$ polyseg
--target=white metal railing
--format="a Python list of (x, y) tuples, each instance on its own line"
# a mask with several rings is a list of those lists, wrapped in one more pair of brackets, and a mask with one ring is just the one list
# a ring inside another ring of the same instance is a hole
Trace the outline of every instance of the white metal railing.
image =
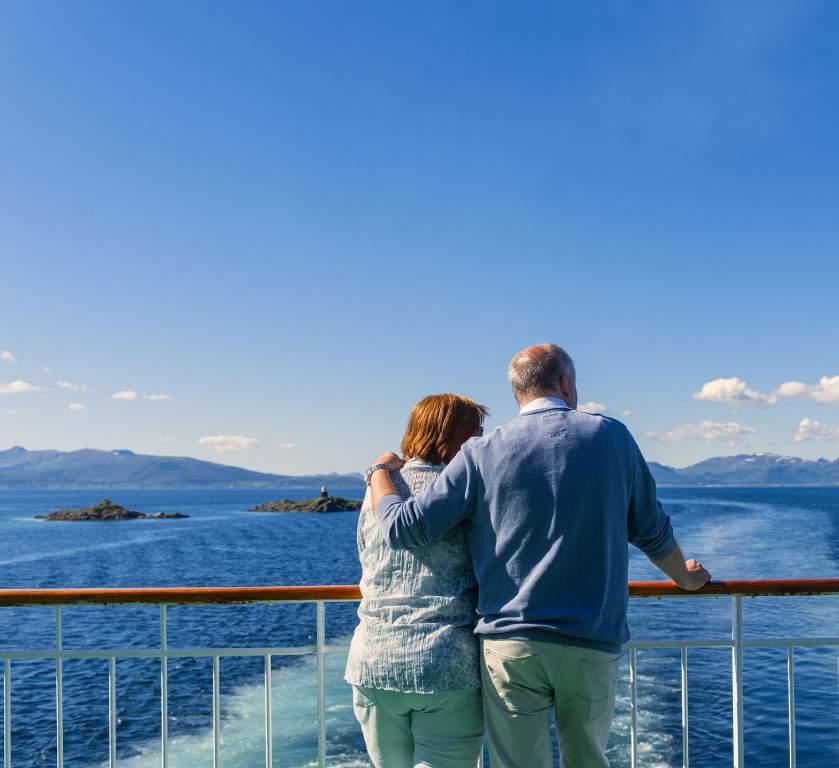
[(744, 752), (743, 711), (743, 649), (765, 648), (786, 648), (788, 740), (788, 756), (790, 768), (795, 768), (796, 764), (794, 662), (796, 647), (839, 647), (839, 636), (815, 637), (788, 637), (744, 639), (743, 632), (742, 595), (734, 595), (732, 606), (732, 623), (730, 639), (705, 639), (650, 641), (634, 641), (627, 644), (629, 655), (630, 716), (630, 768), (637, 768), (638, 760), (637, 651), (643, 649), (680, 650), (680, 696), (683, 755), (683, 768), (689, 768), (690, 762), (688, 704), (688, 649), (731, 648), (733, 752), (732, 765), (736, 768), (742, 768), (745, 764)]
[[(210, 658), (212, 662), (212, 716), (213, 768), (219, 768), (221, 720), (220, 705), (220, 660), (225, 657), (262, 657), (264, 666), (264, 731), (266, 768), (272, 768), (272, 657), (315, 655), (317, 682), (317, 763), (322, 768), (326, 765), (326, 654), (348, 652), (348, 646), (326, 644), (325, 603), (357, 601), (360, 596), (356, 587), (272, 588), (249, 588), (142, 590), (0, 590), (0, 607), (15, 605), (53, 605), (55, 614), (55, 638), (53, 650), (0, 650), (3, 666), (3, 768), (12, 768), (12, 664), (22, 660), (53, 660), (55, 664), (56, 768), (64, 767), (63, 661), (100, 658), (108, 661), (108, 767), (117, 768), (117, 659), (154, 658), (160, 661), (160, 740), (161, 768), (168, 768), (168, 660), (174, 658)], [(697, 593), (685, 593), (669, 583), (650, 582), (630, 584), (631, 597), (684, 597), (729, 595), (732, 600), (731, 636), (727, 639), (641, 640), (627, 644), (630, 694), (630, 766), (638, 768), (638, 650), (671, 649), (680, 652), (681, 724), (684, 768), (690, 765), (688, 705), (688, 651), (703, 648), (727, 648), (731, 649), (732, 687), (733, 768), (744, 768), (743, 725), (743, 650), (747, 648), (786, 648), (789, 767), (796, 768), (795, 714), (795, 647), (839, 646), (839, 637), (788, 637), (747, 639), (743, 637), (743, 598), (747, 596), (805, 594), (839, 594), (839, 579), (812, 581), (714, 583)], [(170, 648), (167, 639), (167, 605), (209, 603), (314, 603), (316, 614), (316, 644), (301, 646)], [(139, 604), (159, 605), (160, 639), (159, 648), (138, 649), (126, 648), (66, 649), (62, 637), (62, 606), (86, 604)]]
[(220, 740), (220, 659), (226, 657), (262, 657), (264, 665), (264, 706), (265, 766), (272, 767), (272, 657), (317, 655), (318, 762), (318, 766), (325, 766), (326, 746), (325, 711), (325, 654), (348, 652), (348, 646), (338, 645), (330, 646), (325, 643), (325, 606), (323, 600), (316, 603), (317, 617), (317, 641), (315, 646), (283, 647), (215, 647), (170, 648), (167, 642), (167, 605), (160, 605), (160, 647), (145, 649), (122, 648), (70, 650), (63, 647), (61, 607), (55, 606), (55, 649), (31, 651), (18, 650), (0, 651), (3, 662), (3, 696), (4, 768), (12, 767), (12, 713), (11, 698), (13, 661), (55, 660), (56, 766), (60, 768), (64, 766), (63, 665), (64, 660), (100, 659), (108, 661), (108, 765), (113, 768), (117, 765), (116, 733), (117, 719), (116, 680), (116, 663), (118, 659), (160, 659), (160, 728), (161, 767), (168, 768), (168, 660), (174, 658), (212, 658), (212, 731), (214, 768), (219, 768)]

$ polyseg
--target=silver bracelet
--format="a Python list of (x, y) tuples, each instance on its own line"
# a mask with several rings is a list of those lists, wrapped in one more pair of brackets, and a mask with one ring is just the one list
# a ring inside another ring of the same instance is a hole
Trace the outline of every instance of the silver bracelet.
[(388, 469), (387, 465), (382, 463), (373, 465), (366, 470), (365, 475), (365, 482), (368, 487), (371, 481), (372, 475), (377, 471), (381, 469)]

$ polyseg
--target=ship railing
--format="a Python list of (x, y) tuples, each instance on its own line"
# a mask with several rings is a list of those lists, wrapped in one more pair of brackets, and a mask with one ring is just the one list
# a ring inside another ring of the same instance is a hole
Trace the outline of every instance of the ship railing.
[[(264, 664), (264, 727), (266, 768), (272, 768), (272, 657), (315, 656), (317, 688), (317, 764), (326, 767), (326, 655), (347, 652), (349, 646), (326, 643), (326, 604), (358, 601), (361, 596), (357, 586), (284, 586), (271, 587), (0, 590), (0, 607), (49, 606), (56, 612), (54, 648), (0, 650), (3, 667), (3, 768), (12, 768), (12, 685), (13, 661), (50, 660), (55, 662), (56, 768), (64, 767), (63, 661), (82, 659), (103, 659), (108, 661), (108, 768), (117, 768), (116, 659), (155, 658), (160, 662), (160, 742), (161, 768), (168, 768), (168, 661), (174, 658), (212, 658), (212, 718), (213, 768), (219, 768), (221, 727), (220, 660), (226, 657), (262, 657)], [(838, 636), (746, 638), (743, 633), (743, 598), (771, 596), (839, 595), (839, 579), (811, 580), (741, 581), (712, 582), (698, 592), (687, 593), (669, 582), (630, 582), (629, 593), (632, 599), (671, 599), (730, 598), (732, 610), (731, 631), (729, 638), (651, 639), (635, 640), (627, 644), (630, 705), (630, 767), (637, 768), (639, 758), (638, 701), (638, 650), (667, 649), (680, 651), (681, 724), (684, 768), (690, 765), (688, 706), (688, 652), (696, 649), (719, 648), (731, 650), (732, 718), (732, 763), (735, 768), (744, 768), (743, 699), (743, 650), (754, 648), (778, 648), (786, 650), (789, 767), (796, 767), (795, 680), (795, 649), (807, 647), (839, 647)], [(167, 606), (187, 605), (273, 604), (306, 603), (315, 605), (316, 627), (315, 644), (289, 647), (170, 647), (167, 638)], [(150, 605), (159, 607), (160, 647), (145, 649), (125, 648), (65, 649), (62, 636), (62, 610), (65, 606)]]

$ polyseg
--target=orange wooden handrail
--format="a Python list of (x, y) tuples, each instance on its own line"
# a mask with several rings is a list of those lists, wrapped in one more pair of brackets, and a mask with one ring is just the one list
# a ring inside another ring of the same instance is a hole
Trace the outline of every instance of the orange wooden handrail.
[[(0, 590), (0, 606), (139, 604), (229, 604), (281, 602), (338, 601), (352, 601), (361, 599), (360, 589), (354, 585), (321, 585), (317, 586), (132, 588), (86, 589), (14, 589)], [(839, 579), (809, 579), (804, 580), (738, 581), (713, 581), (697, 592), (685, 592), (671, 582), (661, 581), (629, 582), (629, 596), (638, 598), (715, 595), (766, 596), (839, 594)]]
[(839, 594), (839, 579), (797, 579), (793, 580), (712, 581), (697, 592), (688, 592), (677, 587), (672, 582), (646, 581), (629, 582), (630, 597), (652, 597), (710, 595), (746, 596), (750, 597), (765, 596)]
[(0, 606), (95, 604), (236, 604), (244, 603), (330, 601), (357, 600), (361, 598), (359, 587), (355, 585), (313, 586), (233, 587), (185, 587), (139, 588), (72, 589), (0, 590)]

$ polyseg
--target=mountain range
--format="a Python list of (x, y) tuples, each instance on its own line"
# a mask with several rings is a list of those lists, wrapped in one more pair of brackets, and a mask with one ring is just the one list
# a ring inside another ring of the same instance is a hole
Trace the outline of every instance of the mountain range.
[(29, 451), (22, 447), (17, 446), (0, 452), (0, 489), (127, 488), (272, 488), (285, 487), (318, 488), (324, 483), (343, 487), (364, 485), (360, 474), (324, 474), (300, 476), (269, 474), (186, 457), (144, 455), (128, 450), (102, 450), (86, 449), (67, 452), (52, 450)]
[[(66, 452), (54, 450), (29, 451), (19, 446), (0, 452), (0, 489), (119, 488), (318, 488), (324, 483), (342, 487), (363, 486), (361, 474), (282, 475), (263, 473), (187, 457), (143, 455), (129, 450), (100, 450), (88, 449)], [(684, 468), (674, 468), (652, 461), (649, 465), (657, 484), (662, 486), (709, 485), (772, 486), (839, 486), (839, 460), (810, 460), (772, 454), (743, 454), (735, 456), (715, 457)]]
[(657, 485), (726, 485), (751, 486), (839, 486), (839, 459), (832, 461), (825, 459), (811, 460), (765, 453), (710, 458), (684, 468), (679, 469), (653, 462), (648, 463)]

